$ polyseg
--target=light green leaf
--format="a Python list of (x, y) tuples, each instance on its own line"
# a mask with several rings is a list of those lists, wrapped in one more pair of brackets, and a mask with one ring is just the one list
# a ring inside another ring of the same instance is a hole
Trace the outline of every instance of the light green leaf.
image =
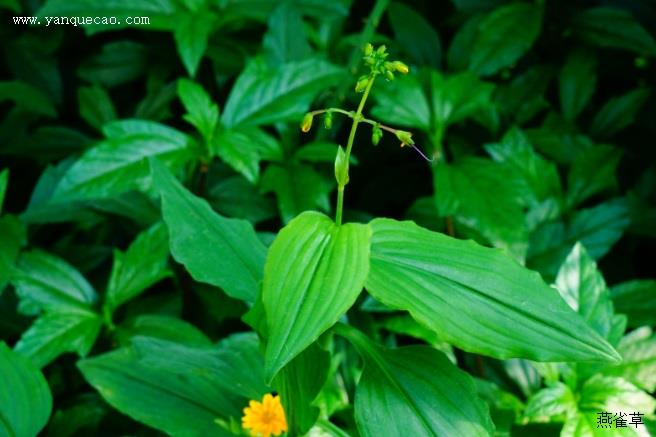
[(623, 361), (616, 366), (610, 367), (603, 370), (603, 374), (611, 376), (621, 377), (650, 393), (656, 391), (656, 336), (649, 327), (642, 327), (625, 336), (620, 342), (617, 349), (622, 356)]
[(4, 200), (6, 193), (9, 177), (9, 169), (7, 168), (0, 172), (0, 213), (2, 213), (2, 211)]
[(283, 64), (287, 62), (303, 60), (310, 55), (312, 51), (307, 39), (303, 20), (298, 7), (289, 3), (282, 2), (271, 14), (268, 19), (268, 31), (265, 33), (262, 44), (268, 64), (273, 66)]
[(213, 135), (219, 120), (219, 110), (217, 104), (213, 103), (210, 97), (200, 85), (188, 79), (179, 79), (177, 87), (177, 93), (187, 113), (183, 118), (197, 128), (208, 144), (211, 143)]
[(468, 72), (460, 73), (446, 77), (436, 71), (432, 71), (430, 76), (431, 90), (430, 100), (432, 105), (433, 117), (433, 126), (444, 128), (449, 125), (463, 120), (474, 115), (481, 107), (490, 102), (494, 88), (492, 84), (481, 81), (477, 76)]
[(410, 222), (399, 222), (388, 219), (377, 219), (370, 223), (373, 229), (371, 268), (366, 285), (368, 292), (389, 307), (409, 311), (416, 320), (435, 331), (447, 341), (465, 350), (504, 359), (518, 357), (541, 361), (613, 361), (620, 358), (616, 351), (567, 306), (556, 290), (547, 286), (537, 273), (525, 269), (499, 250), (484, 248), (470, 241), (461, 241), (423, 229)]
[(39, 370), (25, 358), (10, 350), (4, 343), (0, 341), (0, 375), (2, 375), (2, 390), (0, 390), (0, 435), (19, 437), (35, 437), (47, 423), (52, 407), (52, 396), (47, 382)]
[(253, 184), (257, 182), (260, 170), (259, 163), (261, 159), (257, 142), (246, 132), (238, 130), (222, 130), (216, 138), (214, 142), (213, 147), (217, 155), (231, 167), (244, 176), (247, 180)]
[(485, 18), (485, 14), (477, 14), (472, 16), (459, 27), (452, 40), (447, 53), (447, 58), (449, 69), (453, 71), (459, 71), (467, 69), (470, 62), (471, 55), (478, 33), (480, 23)]
[(14, 348), (15, 351), (28, 358), (39, 368), (44, 367), (64, 353), (69, 352), (74, 352), (83, 357), (87, 355), (93, 345), (103, 323), (97, 314), (85, 310), (75, 311), (68, 310), (67, 312), (53, 312), (47, 313), (38, 318), (35, 322), (21, 337)]
[(205, 200), (194, 196), (179, 183), (164, 166), (155, 160), (151, 160), (151, 167), (154, 186), (161, 196), (163, 217), (169, 231), (170, 249), (174, 258), (185, 266), (196, 280), (221, 287), (229, 296), (250, 302), (254, 302), (262, 275), (266, 251), (265, 247), (258, 238), (252, 226), (243, 220), (225, 218), (214, 212)]
[(569, 55), (559, 75), (559, 94), (562, 113), (566, 120), (574, 121), (586, 105), (594, 93), (597, 78), (596, 74), (597, 60), (593, 53), (583, 50), (574, 50)]
[(616, 170), (623, 152), (619, 149), (608, 145), (599, 145), (587, 149), (578, 156), (571, 167), (568, 176), (568, 185), (567, 202), (572, 208), (598, 193), (617, 188)]
[[(567, 419), (560, 433), (560, 437), (606, 437), (611, 434), (615, 437), (638, 437), (634, 429), (628, 427), (613, 428), (615, 423), (606, 427), (599, 427), (599, 413), (604, 412), (611, 413), (611, 421), (614, 414), (620, 413), (612, 413), (607, 410), (598, 410), (594, 412), (579, 412), (575, 415)], [(629, 423), (630, 420), (628, 416), (623, 418)]]
[(62, 259), (55, 256), (39, 250), (22, 253), (17, 263), (12, 282), (20, 299), (45, 310), (88, 310), (97, 300), (96, 292), (83, 276), (73, 267)]
[[(438, 210), (441, 216), (454, 216), (458, 223), (477, 232), (495, 246), (506, 248), (520, 260), (526, 255), (528, 235), (520, 202), (526, 189), (522, 189), (522, 175), (509, 170), (505, 165), (478, 158), (469, 157), (451, 165), (442, 164), (435, 167), (434, 186)], [(495, 196), (489, 196), (489, 187), (495, 187)]]
[(596, 264), (581, 244), (577, 243), (573, 248), (560, 268), (555, 284), (562, 297), (573, 310), (578, 312), (590, 326), (602, 336), (608, 339), (612, 324), (612, 320), (614, 313), (611, 299), (603, 277), (597, 268)]
[(179, 167), (185, 163), (193, 156), (190, 137), (174, 129), (157, 123), (140, 120), (125, 120), (109, 123), (102, 129), (108, 138), (85, 152), (67, 171), (57, 187), (53, 196), (54, 200), (66, 200), (111, 197), (135, 189), (145, 189), (149, 181), (148, 157), (156, 157), (171, 166)]
[(404, 51), (408, 53), (412, 62), (419, 65), (425, 65), (437, 68), (439, 66), (441, 57), (441, 44), (439, 36), (434, 28), (426, 19), (426, 18), (410, 7), (400, 2), (392, 2), (388, 9), (388, 17), (397, 42)]
[(266, 262), (262, 293), (262, 299), (267, 316), (268, 332), (266, 355), (266, 375), (270, 381), (281, 369), (335, 323), (351, 307), (362, 290), (369, 266), (369, 248), (371, 233), (369, 226), (349, 223), (338, 226), (327, 217), (317, 212), (305, 212), (293, 220), (281, 230), (269, 250)]
[(510, 66), (529, 50), (540, 33), (541, 29), (543, 12), (542, 7), (536, 4), (516, 2), (499, 7), (485, 17), (480, 24), (474, 44), (469, 67), (470, 70), (484, 76), (495, 74), (502, 68)]
[(327, 211), (330, 207), (328, 196), (334, 185), (334, 179), (327, 180), (310, 166), (292, 163), (284, 166), (276, 165), (270, 165), (262, 175), (261, 188), (263, 193), (274, 192), (277, 198), (279, 209), (284, 222), (288, 222), (303, 211), (317, 209)]
[(238, 418), (248, 399), (260, 397), (267, 389), (262, 380), (262, 365), (256, 336), (248, 334), (236, 334), (222, 341), (218, 348), (195, 347), (144, 337), (133, 339), (132, 346), (78, 362), (78, 366), (86, 379), (103, 397), (110, 405), (133, 418), (168, 434), (190, 436), (232, 436), (214, 423), (217, 418)]
[(492, 435), (494, 427), (484, 402), (477, 397), (474, 382), (469, 375), (455, 367), (441, 352), (425, 346), (413, 346), (396, 349), (384, 349), (368, 340), (362, 333), (345, 325), (338, 325), (337, 332), (349, 340), (363, 357), (365, 366), (357, 386), (355, 398), (355, 416), (359, 431), (363, 437), (390, 435), (436, 436), (441, 435), (485, 436)]
[(0, 217), (0, 235), (3, 235), (0, 239), (0, 295), (11, 277), (14, 265), (21, 248), (26, 242), (26, 229), (19, 219), (14, 216), (8, 215)]
[(122, 346), (126, 346), (130, 344), (133, 338), (144, 336), (178, 343), (190, 346), (210, 346), (211, 342), (198, 328), (185, 321), (175, 317), (151, 314), (139, 316), (132, 320), (121, 324), (116, 330), (118, 341)]
[(417, 76), (413, 74), (401, 77), (391, 82), (379, 84), (380, 86), (373, 95), (376, 104), (370, 112), (377, 118), (384, 122), (394, 123), (396, 125), (427, 130), (431, 127), (431, 111), (428, 100), (424, 92)]
[(55, 108), (49, 97), (41, 90), (27, 83), (20, 81), (2, 81), (0, 84), (0, 102), (8, 101), (13, 101), (16, 105), (30, 112), (49, 117), (55, 117), (57, 113)]
[(649, 280), (637, 280), (629, 281), (613, 286), (611, 290), (611, 296), (618, 312), (628, 315), (628, 323), (630, 327), (637, 327), (647, 325), (656, 325), (656, 280), (651, 279)]
[(590, 135), (596, 138), (607, 138), (612, 136), (626, 127), (633, 122), (636, 115), (646, 101), (650, 94), (650, 88), (638, 88), (623, 95), (612, 98), (601, 108), (592, 121), (590, 128)]
[(305, 435), (315, 423), (319, 414), (319, 409), (311, 404), (317, 396), (326, 381), (330, 364), (330, 354), (315, 343), (313, 343), (291, 361), (280, 371), (272, 382), (272, 386), (280, 396), (285, 413), (290, 435)]
[(193, 14), (177, 14), (174, 36), (176, 44), (177, 50), (188, 73), (192, 77), (196, 75), (196, 71), (205, 52), (209, 37), (214, 27), (215, 16), (208, 11), (203, 11)]
[(138, 235), (125, 253), (115, 250), (113, 266), (107, 287), (107, 291), (104, 305), (107, 312), (111, 314), (122, 304), (132, 299), (154, 284), (170, 274), (166, 267), (169, 253), (167, 229), (162, 223), (157, 223), (147, 230)]
[(116, 110), (109, 95), (105, 89), (98, 85), (79, 87), (77, 94), (80, 116), (91, 126), (97, 129), (101, 129), (103, 125), (117, 118)]
[(586, 381), (581, 390), (579, 404), (579, 409), (583, 412), (595, 412), (604, 411), (632, 413), (637, 411), (647, 415), (652, 413), (656, 407), (656, 400), (646, 393), (627, 381), (621, 378), (599, 375), (599, 374)]
[(275, 69), (267, 68), (260, 59), (256, 59), (247, 66), (237, 80), (227, 100), (221, 121), (225, 127), (233, 127), (237, 125), (255, 125), (268, 124), (280, 121), (298, 121), (306, 111), (312, 100), (319, 92), (336, 83), (343, 77), (343, 70), (325, 61), (313, 59), (287, 63)]
[(568, 386), (558, 381), (556, 384), (550, 387), (542, 389), (529, 398), (523, 415), (531, 421), (543, 422), (555, 416), (568, 416), (577, 411), (577, 402), (574, 394)]
[(656, 42), (649, 32), (643, 28), (629, 12), (621, 9), (609, 7), (598, 7), (584, 10), (573, 19), (573, 29), (577, 36), (586, 42), (597, 46), (622, 49), (634, 52), (640, 55), (656, 55)]

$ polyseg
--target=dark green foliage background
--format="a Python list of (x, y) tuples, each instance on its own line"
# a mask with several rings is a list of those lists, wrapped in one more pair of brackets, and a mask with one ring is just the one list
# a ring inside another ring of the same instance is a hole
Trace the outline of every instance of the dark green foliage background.
[[(392, 58), (406, 61), (412, 72), (391, 82), (378, 78), (364, 115), (412, 133), (417, 146), (436, 160), (430, 164), (389, 134), (373, 147), (369, 125), (359, 125), (345, 200), (345, 222), (367, 223), (377, 217), (413, 220), (427, 229), (502, 249), (550, 283), (578, 262), (601, 300), (613, 298), (614, 312), (627, 315), (627, 331), (646, 332), (643, 373), (564, 364), (581, 379), (573, 383), (561, 367), (552, 380), (525, 360), (502, 361), (454, 348), (403, 313), (391, 314), (370, 296), (361, 295), (348, 313), (348, 322), (387, 347), (430, 343), (457, 360), (458, 367), (476, 377), (478, 395), (489, 404), (498, 435), (558, 435), (569, 414), (556, 408), (550, 415), (537, 404), (546, 387), (583, 386), (601, 375), (625, 378), (653, 395), (656, 366), (656, 337), (648, 330), (656, 325), (655, 259), (656, 249), (656, 4), (650, 1), (478, 0), (427, 1), (119, 0), (0, 0), (0, 342), (27, 354), (22, 337), (40, 313), (75, 314), (72, 337), (51, 338), (56, 352), (32, 354), (32, 365), (0, 344), (0, 369), (34, 365), (41, 368), (52, 393), (52, 416), (42, 419), (43, 435), (183, 435), (176, 418), (153, 418), (158, 411), (123, 415), (95, 391), (106, 358), (112, 366), (167, 349), (161, 340), (180, 341), (180, 356), (192, 355), (199, 368), (238, 352), (244, 361), (260, 359), (256, 337), (243, 331), (263, 333), (256, 295), (267, 248), (281, 228), (304, 210), (317, 210), (334, 217), (335, 187), (333, 164), (337, 144), (345, 146), (351, 121), (335, 113), (332, 130), (325, 130), (318, 115), (308, 135), (297, 128), (306, 110), (335, 106), (354, 111), (361, 97), (352, 90), (363, 69), (360, 62), (363, 43), (386, 44)], [(344, 341), (322, 338), (291, 363), (307, 380), (329, 378), (315, 405), (321, 409), (323, 432), (372, 435), (356, 424), (353, 397), (363, 362)], [(257, 384), (238, 368), (218, 371), (208, 384), (225, 394), (224, 403), (205, 414), (224, 421), (191, 428), (190, 435), (202, 435), (205, 429), (224, 435), (237, 430), (241, 405), (265, 390), (263, 368), (256, 367)], [(15, 15), (66, 16), (150, 16), (152, 25), (114, 27), (12, 24)], [(97, 182), (87, 181), (115, 158), (111, 153), (84, 165), (84, 158), (100, 144), (123, 144), (124, 158), (135, 162)], [(322, 387), (306, 387), (293, 402), (306, 403), (292, 420), (299, 429), (313, 425), (318, 410), (308, 407)], [(37, 298), (28, 282), (41, 274), (46, 282), (81, 295)], [(231, 232), (233, 239), (208, 235), (184, 221), (197, 212), (205, 224)], [(220, 219), (199, 203), (189, 203), (165, 167), (192, 193), (207, 200)], [(154, 383), (190, 363), (173, 361), (149, 375)], [(209, 355), (194, 355), (184, 347), (205, 347), (220, 340), (220, 346)], [(243, 393), (222, 386), (225, 380), (253, 383)], [(384, 353), (358, 342), (364, 361)], [(400, 367), (418, 351), (389, 356)], [(45, 389), (33, 367), (29, 389)], [(284, 371), (272, 384), (293, 387)], [(471, 406), (472, 415), (482, 414), (482, 403)], [(55, 256), (71, 265), (57, 270)], [(593, 435), (565, 429), (562, 435)], [(62, 270), (71, 282), (56, 282)], [(135, 125), (116, 120), (141, 119)], [(556, 394), (557, 405), (570, 405)], [(617, 346), (607, 331), (601, 335)], [(35, 435), (28, 428), (17, 435)]]

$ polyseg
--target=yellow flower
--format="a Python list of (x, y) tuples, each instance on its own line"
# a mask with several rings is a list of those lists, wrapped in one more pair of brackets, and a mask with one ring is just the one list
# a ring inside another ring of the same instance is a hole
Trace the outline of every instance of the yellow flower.
[(283, 407), (278, 396), (273, 396), (270, 394), (265, 394), (261, 403), (252, 399), (249, 403), (249, 407), (243, 409), (244, 415), (242, 418), (242, 427), (250, 432), (251, 436), (258, 437), (270, 437), (271, 435), (278, 436), (282, 433), (287, 431), (287, 424)]

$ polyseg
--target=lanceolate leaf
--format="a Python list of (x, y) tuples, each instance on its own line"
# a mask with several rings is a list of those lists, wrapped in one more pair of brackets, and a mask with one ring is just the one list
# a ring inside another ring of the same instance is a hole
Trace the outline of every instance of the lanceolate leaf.
[(367, 290), (377, 299), (393, 308), (408, 310), (415, 319), (434, 330), (444, 339), (465, 350), (502, 358), (522, 357), (540, 361), (588, 361), (603, 360), (614, 361), (619, 358), (617, 352), (568, 307), (555, 290), (547, 286), (536, 273), (526, 270), (500, 251), (481, 247), (472, 242), (456, 240), (421, 228), (410, 222), (399, 222), (387, 219), (377, 219), (370, 223), (373, 230), (371, 268), (366, 285)]
[(435, 436), (446, 435), (487, 436), (492, 434), (494, 428), (485, 403), (477, 397), (475, 385), (470, 376), (456, 368), (443, 353), (425, 346), (413, 346), (396, 349), (384, 349), (371, 342), (359, 332), (342, 324), (336, 331), (351, 341), (363, 358), (365, 363), (363, 374), (357, 385), (355, 400), (355, 415), (360, 433), (366, 437), (389, 435)]
[(0, 234), (3, 238), (0, 238), (0, 294), (1, 294), (12, 274), (13, 267), (20, 250), (26, 240), (26, 230), (24, 225), (14, 216), (7, 215), (0, 218)]
[(15, 347), (15, 351), (29, 358), (37, 367), (44, 367), (64, 352), (75, 352), (81, 356), (85, 356), (94, 344), (102, 323), (98, 315), (89, 311), (81, 311), (54, 312), (43, 315), (24, 333)]
[(656, 325), (656, 280), (650, 280), (635, 280), (626, 282), (613, 286), (611, 290), (611, 296), (618, 313), (627, 314), (629, 326), (636, 327), (647, 325)]
[(169, 274), (166, 268), (169, 253), (167, 229), (162, 223), (158, 223), (138, 236), (125, 253), (114, 251), (114, 262), (107, 289), (105, 305), (111, 314), (117, 307), (134, 297)]
[(622, 356), (623, 361), (616, 366), (604, 369), (603, 372), (606, 375), (621, 377), (650, 393), (656, 391), (656, 336), (649, 327), (643, 327), (633, 331), (624, 337), (619, 344), (617, 349)]
[(266, 249), (257, 236), (251, 224), (244, 220), (230, 219), (221, 216), (214, 212), (206, 201), (193, 195), (181, 185), (165, 167), (155, 160), (151, 160), (151, 165), (154, 187), (161, 194), (163, 218), (168, 228), (171, 253), (176, 260), (185, 265), (191, 274), (196, 280), (218, 286), (224, 289), (230, 296), (250, 302), (254, 302), (263, 271)]
[(39, 370), (25, 358), (10, 350), (4, 343), (0, 341), (0, 375), (2, 375), (2, 388), (0, 392), (0, 435), (4, 436), (27, 437), (35, 437), (47, 422), (52, 408), (52, 397), (47, 382)]
[(6, 169), (0, 172), (0, 214), (2, 211), (2, 209), (8, 183), (9, 175), (9, 171), (10, 170)]
[(319, 337), (323, 332), (329, 328), (352, 306), (362, 289), (369, 267), (369, 257), (371, 229), (367, 225), (353, 224), (336, 225), (325, 215), (314, 212), (305, 212), (290, 222), (278, 235), (269, 250), (265, 267), (262, 296), (268, 323), (268, 339), (266, 353), (266, 375), (269, 380), (275, 376), (280, 369)]
[(95, 290), (78, 271), (65, 261), (57, 257), (42, 251), (35, 250), (21, 255), (17, 263), (15, 272), (12, 281), (21, 300), (28, 302), (46, 310), (87, 309), (94, 304), (97, 299)]
[(567, 120), (573, 121), (584, 108), (594, 93), (596, 82), (596, 68), (597, 64), (596, 59), (590, 51), (576, 50), (569, 55), (566, 62), (559, 75), (559, 93), (561, 109), (564, 116)]
[(590, 133), (593, 137), (602, 138), (606, 138), (611, 136), (623, 129), (633, 122), (636, 115), (646, 101), (650, 94), (650, 89), (646, 88), (638, 88), (620, 96), (610, 99), (599, 111), (594, 118), (590, 127)]

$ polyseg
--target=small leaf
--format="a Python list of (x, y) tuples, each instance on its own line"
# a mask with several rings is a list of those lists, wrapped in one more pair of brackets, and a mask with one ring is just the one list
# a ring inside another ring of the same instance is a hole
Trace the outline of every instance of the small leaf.
[(177, 87), (178, 95), (183, 104), (187, 113), (183, 118), (197, 128), (208, 144), (210, 143), (219, 120), (219, 110), (217, 105), (213, 103), (210, 97), (200, 85), (188, 79), (179, 79)]
[(623, 361), (616, 366), (610, 367), (603, 370), (603, 374), (623, 378), (650, 393), (653, 393), (656, 388), (656, 336), (649, 327), (644, 327), (633, 331), (622, 339), (619, 344), (617, 350), (622, 355)]
[(426, 18), (413, 9), (399, 2), (392, 2), (388, 9), (388, 15), (392, 29), (396, 38), (396, 42), (409, 54), (413, 63), (435, 67), (439, 67), (441, 55), (441, 44), (439, 36), (433, 27), (426, 19)]
[(470, 70), (484, 76), (495, 74), (502, 68), (510, 66), (529, 50), (541, 32), (543, 11), (541, 6), (535, 4), (518, 2), (499, 7), (485, 17), (480, 24), (474, 44), (469, 67)]
[(524, 414), (530, 421), (544, 421), (555, 416), (567, 416), (572, 413), (577, 411), (577, 402), (574, 394), (569, 387), (565, 384), (559, 382), (550, 387), (542, 389), (529, 398)]
[(254, 302), (263, 271), (266, 249), (256, 235), (252, 225), (243, 220), (225, 218), (214, 212), (205, 200), (194, 196), (179, 183), (164, 166), (155, 160), (151, 160), (151, 168), (154, 186), (162, 197), (162, 213), (169, 232), (170, 246), (171, 253), (176, 260), (184, 265), (196, 280), (221, 287), (230, 296), (250, 302)]
[(48, 421), (52, 407), (52, 397), (48, 384), (40, 371), (26, 359), (8, 348), (4, 342), (0, 342), (0, 375), (2, 375), (2, 389), (0, 393), (0, 435), (20, 437), (34, 437), (41, 431)]
[(622, 153), (620, 149), (607, 145), (599, 145), (587, 149), (578, 156), (573, 163), (568, 174), (568, 184), (567, 203), (573, 208), (589, 198), (599, 193), (609, 190), (617, 188), (616, 172)]
[(11, 277), (15, 262), (19, 254), (21, 248), (26, 242), (26, 229), (19, 219), (10, 215), (0, 216), (0, 235), (3, 235), (0, 239), (0, 295)]
[(656, 42), (649, 32), (644, 29), (630, 13), (621, 9), (609, 7), (597, 7), (583, 11), (574, 18), (573, 23), (574, 31), (579, 38), (586, 42), (597, 46), (622, 49), (634, 52), (640, 55), (656, 55)]
[(455, 367), (440, 351), (424, 346), (412, 346), (395, 349), (384, 349), (369, 341), (364, 335), (352, 328), (340, 325), (337, 332), (347, 338), (364, 358), (365, 366), (357, 386), (355, 398), (355, 416), (359, 431), (363, 437), (389, 435), (446, 435), (487, 436), (493, 433), (494, 426), (484, 403), (477, 395), (474, 383), (469, 375)]
[(9, 169), (4, 169), (4, 170), (0, 172), (0, 213), (2, 213), (2, 211), (4, 200), (6, 193), (9, 177)]
[(212, 343), (200, 330), (191, 324), (185, 321), (175, 317), (161, 315), (147, 314), (139, 316), (132, 320), (123, 323), (118, 327), (116, 332), (119, 343), (123, 346), (129, 345), (133, 339), (142, 336), (165, 340), (190, 346), (210, 346)]
[(117, 118), (116, 110), (109, 95), (105, 89), (98, 85), (83, 87), (78, 89), (78, 100), (80, 115), (89, 125), (97, 129), (101, 129), (103, 125)]
[(39, 89), (27, 83), (20, 81), (2, 81), (0, 84), (0, 102), (8, 100), (13, 101), (16, 105), (36, 114), (51, 117), (55, 117), (57, 113), (55, 108), (49, 97)]
[(597, 413), (600, 411), (625, 412), (627, 413), (640, 412), (648, 415), (652, 413), (656, 407), (656, 400), (646, 393), (624, 379), (608, 376), (597, 374), (584, 383), (580, 393), (579, 408), (582, 412)]
[(281, 3), (271, 14), (268, 19), (268, 31), (265, 33), (262, 44), (268, 63), (273, 66), (282, 64), (293, 61), (299, 61), (304, 59), (310, 55), (312, 51), (307, 39), (303, 20), (298, 7), (287, 3)]
[(24, 356), (28, 357), (37, 367), (42, 368), (66, 352), (74, 352), (83, 357), (87, 355), (93, 345), (100, 330), (102, 322), (97, 314), (87, 311), (79, 311), (55, 312), (47, 313), (38, 318), (34, 324), (23, 334), (15, 346), (14, 350)]
[(407, 75), (386, 84), (382, 84), (373, 97), (376, 101), (376, 105), (372, 110), (372, 114), (377, 118), (384, 122), (394, 123), (396, 125), (427, 130), (431, 127), (431, 115), (429, 102), (416, 75)]
[(366, 285), (368, 292), (386, 305), (396, 309), (408, 310), (415, 319), (436, 332), (447, 341), (467, 351), (485, 354), (502, 359), (520, 357), (540, 361), (615, 361), (620, 357), (613, 348), (568, 307), (555, 290), (544, 283), (538, 274), (522, 267), (500, 251), (482, 247), (470, 241), (461, 241), (423, 229), (410, 222), (399, 222), (388, 219), (376, 219), (370, 223), (373, 230), (371, 268)]
[(656, 280), (651, 279), (649, 280), (637, 280), (629, 281), (613, 286), (611, 290), (611, 296), (618, 312), (628, 315), (628, 323), (630, 327), (637, 327), (647, 325), (656, 325)]
[(646, 101), (650, 94), (650, 89), (646, 88), (638, 88), (623, 95), (610, 99), (599, 111), (594, 118), (590, 127), (590, 135), (596, 138), (607, 138), (612, 136), (626, 127), (633, 122), (636, 115)]
[(361, 291), (368, 271), (371, 229), (367, 226), (358, 224), (335, 225), (328, 217), (316, 212), (305, 212), (293, 220), (281, 230), (269, 250), (266, 262), (262, 293), (262, 300), (266, 311), (268, 327), (268, 337), (266, 353), (266, 375), (270, 381), (282, 368), (336, 322), (353, 304)]
[(163, 224), (159, 223), (140, 234), (133, 242), (125, 253), (115, 250), (114, 255), (114, 262), (107, 287), (105, 307), (110, 314), (121, 305), (137, 296), (146, 289), (170, 274), (166, 269), (169, 251), (167, 230)]
[(594, 92), (597, 78), (596, 74), (597, 60), (595, 56), (590, 52), (582, 50), (574, 50), (570, 54), (559, 75), (559, 94), (562, 113), (566, 120), (574, 121), (587, 104)]
[(39, 308), (46, 310), (88, 310), (97, 300), (96, 292), (83, 276), (73, 267), (62, 259), (39, 250), (23, 253), (18, 260), (12, 282), (20, 299), (35, 305)]
[(196, 75), (196, 72), (206, 49), (209, 37), (213, 29), (215, 19), (214, 15), (204, 10), (203, 12), (195, 14), (181, 14), (176, 17), (177, 21), (174, 34), (177, 50), (188, 73), (192, 77)]

